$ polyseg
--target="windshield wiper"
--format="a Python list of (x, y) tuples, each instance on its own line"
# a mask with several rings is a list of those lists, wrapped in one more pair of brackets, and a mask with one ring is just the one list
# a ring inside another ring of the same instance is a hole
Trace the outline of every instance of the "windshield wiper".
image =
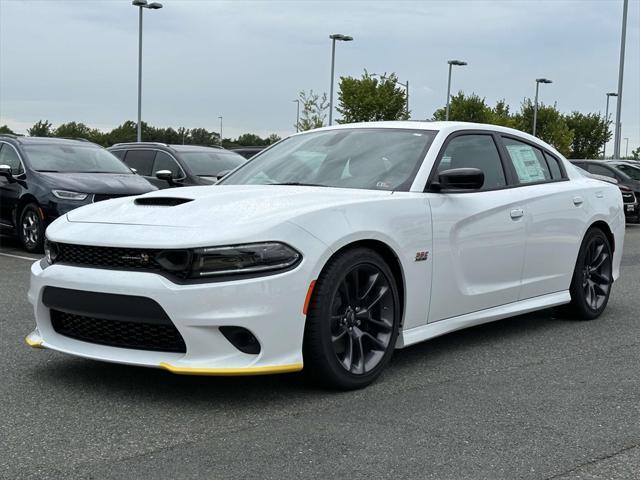
[(38, 169), (37, 172), (53, 173), (57, 173), (61, 172), (59, 170), (43, 169)]
[(281, 185), (300, 186), (308, 186), (325, 187), (329, 187), (328, 185), (311, 183), (295, 182), (284, 182), (280, 183), (270, 183), (266, 185)]

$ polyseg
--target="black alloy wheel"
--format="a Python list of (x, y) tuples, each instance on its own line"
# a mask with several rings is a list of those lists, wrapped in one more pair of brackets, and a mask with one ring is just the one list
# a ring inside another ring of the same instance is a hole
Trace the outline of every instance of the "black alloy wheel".
[(394, 276), (382, 257), (372, 250), (360, 248), (344, 252), (330, 261), (323, 271), (315, 287), (307, 319), (303, 351), (306, 371), (328, 386), (344, 389), (360, 388), (369, 384), (379, 375), (393, 353), (400, 320), (399, 298)]
[(39, 210), (36, 204), (30, 203), (25, 206), (21, 212), (19, 222), (17, 226), (17, 232), (20, 240), (26, 250), (31, 253), (39, 253), (43, 251), (44, 239), (44, 223), (41, 218)]
[(572, 299), (569, 310), (580, 319), (589, 320), (597, 318), (604, 310), (608, 302), (613, 282), (612, 252), (609, 240), (602, 230), (593, 228), (588, 231), (583, 240), (578, 257), (570, 290)]

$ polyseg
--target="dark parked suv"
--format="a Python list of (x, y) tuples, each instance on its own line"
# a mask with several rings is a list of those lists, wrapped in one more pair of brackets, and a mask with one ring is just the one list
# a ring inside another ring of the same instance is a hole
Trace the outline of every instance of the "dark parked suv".
[(625, 214), (628, 221), (633, 222), (640, 222), (640, 166), (632, 162), (620, 160), (569, 160), (575, 165), (583, 169), (592, 174), (603, 176), (616, 180), (621, 188), (625, 205)]
[(14, 229), (26, 250), (30, 252), (42, 251), (45, 227), (56, 218), (77, 207), (110, 198), (140, 194), (158, 189), (141, 177), (136, 175), (117, 158), (100, 146), (87, 141), (52, 138), (22, 137), (1, 134), (0, 139), (0, 226)]
[(220, 148), (185, 145), (173, 145), (151, 142), (142, 142), (138, 143), (122, 143), (111, 146), (108, 150), (121, 159), (128, 166), (160, 188), (183, 186), (213, 185), (227, 173), (246, 161), (243, 157), (233, 152)]

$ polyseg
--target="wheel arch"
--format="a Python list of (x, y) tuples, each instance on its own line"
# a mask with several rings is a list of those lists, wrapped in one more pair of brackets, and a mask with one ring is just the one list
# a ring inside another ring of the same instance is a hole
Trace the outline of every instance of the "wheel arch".
[(14, 219), (14, 224), (17, 228), (20, 221), (20, 217), (25, 206), (30, 203), (33, 203), (40, 207), (40, 205), (35, 196), (29, 193), (27, 193), (20, 198), (13, 213)]
[(399, 257), (393, 248), (383, 241), (369, 238), (352, 241), (342, 246), (331, 255), (324, 264), (322, 271), (330, 261), (338, 255), (348, 250), (359, 248), (367, 248), (376, 252), (383, 258), (391, 270), (398, 289), (398, 293), (400, 300), (400, 328), (404, 323), (404, 317), (406, 296), (405, 277), (403, 268)]
[[(615, 237), (609, 225), (603, 220), (597, 220), (591, 224), (587, 230), (588, 231), (593, 228), (597, 228), (603, 231), (609, 242), (611, 246), (612, 253), (615, 252), (616, 245), (615, 244)], [(586, 231), (585, 234), (586, 236)]]

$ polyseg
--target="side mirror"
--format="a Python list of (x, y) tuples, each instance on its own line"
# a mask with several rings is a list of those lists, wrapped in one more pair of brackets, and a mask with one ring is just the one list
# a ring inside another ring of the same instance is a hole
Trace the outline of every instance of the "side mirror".
[(13, 178), (12, 169), (9, 165), (3, 164), (1, 165), (0, 166), (0, 176), (4, 176), (8, 179), (12, 179)]
[(455, 190), (479, 190), (484, 185), (484, 174), (480, 169), (474, 168), (457, 168), (442, 171), (438, 177), (438, 181), (432, 183), (432, 189), (436, 191)]
[(231, 170), (229, 169), (228, 169), (218, 172), (216, 176), (217, 180), (220, 180), (228, 174), (229, 174)]
[(131, 172), (135, 174), (139, 173), (138, 172), (137, 169), (134, 168), (130, 168)]
[(174, 184), (172, 171), (168, 170), (160, 170), (155, 172), (155, 175), (158, 179), (166, 181), (171, 185), (173, 185)]

